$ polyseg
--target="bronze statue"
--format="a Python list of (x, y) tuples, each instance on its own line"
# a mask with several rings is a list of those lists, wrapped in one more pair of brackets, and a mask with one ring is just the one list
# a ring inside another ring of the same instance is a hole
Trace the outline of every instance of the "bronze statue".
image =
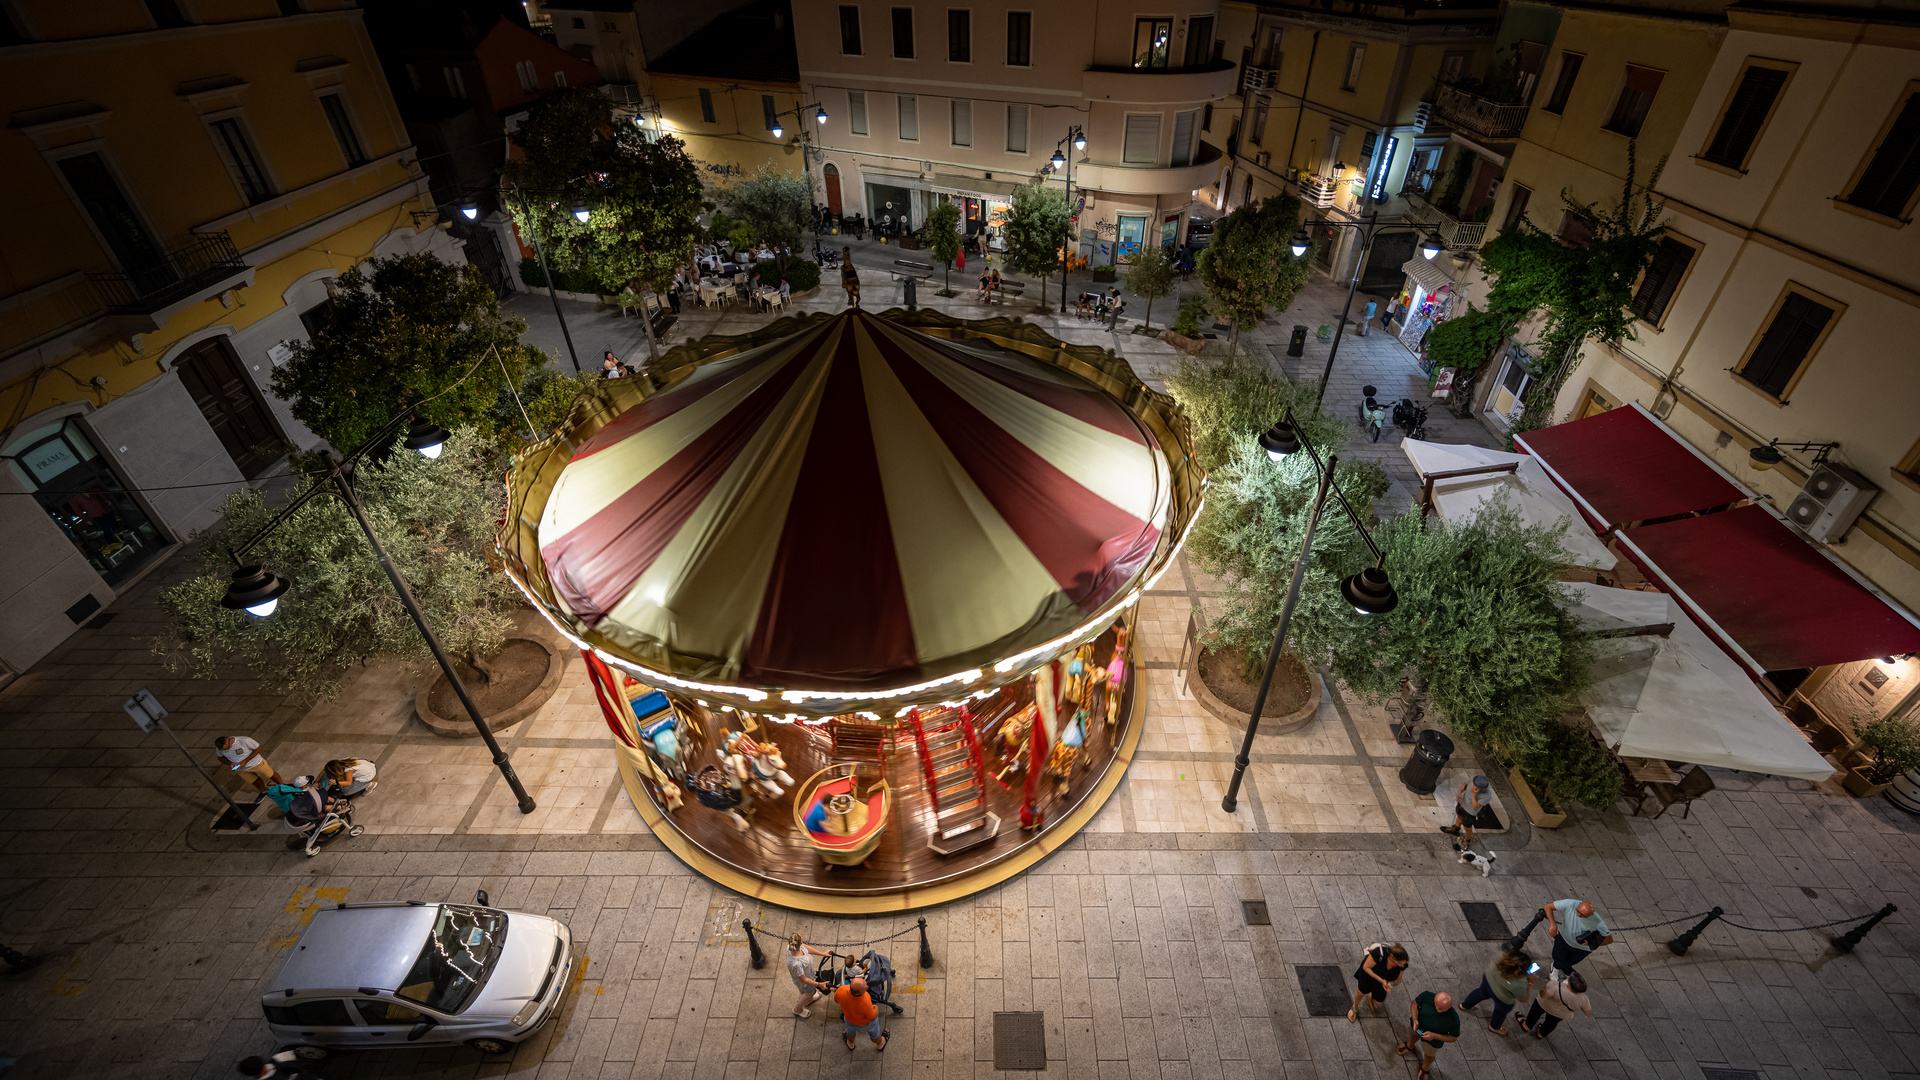
[(841, 274), (842, 286), (846, 292), (848, 305), (856, 308), (860, 306), (860, 284), (858, 274), (851, 259), (851, 247), (843, 247)]

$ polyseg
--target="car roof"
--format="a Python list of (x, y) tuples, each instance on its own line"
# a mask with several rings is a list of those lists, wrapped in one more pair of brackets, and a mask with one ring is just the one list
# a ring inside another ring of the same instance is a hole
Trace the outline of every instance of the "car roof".
[(269, 994), (291, 990), (353, 988), (397, 989), (424, 948), (441, 905), (391, 905), (381, 904), (324, 909), (315, 913), (274, 982), (268, 988)]

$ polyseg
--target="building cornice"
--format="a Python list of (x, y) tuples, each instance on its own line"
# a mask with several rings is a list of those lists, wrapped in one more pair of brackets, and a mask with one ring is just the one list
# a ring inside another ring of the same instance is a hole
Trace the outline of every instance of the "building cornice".
[(82, 52), (124, 48), (165, 47), (296, 21), (311, 25), (326, 21), (361, 20), (364, 14), (357, 8), (345, 8), (332, 11), (204, 24), (198, 24), (170, 29), (133, 31), (119, 34), (28, 43), (0, 48), (0, 58), (10, 62)]

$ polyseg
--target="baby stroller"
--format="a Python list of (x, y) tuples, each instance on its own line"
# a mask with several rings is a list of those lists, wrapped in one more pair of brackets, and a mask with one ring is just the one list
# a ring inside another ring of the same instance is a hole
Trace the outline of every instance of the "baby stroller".
[[(857, 961), (847, 954), (831, 954), (823, 960), (816, 975), (817, 979), (836, 989), (857, 977), (867, 980), (869, 997), (878, 1005), (885, 1005), (897, 1016), (904, 1012), (904, 1008), (891, 1000), (891, 992), (896, 977), (889, 958), (870, 949)], [(844, 963), (838, 970), (833, 969), (833, 961), (836, 957)]]
[(352, 804), (348, 799), (324, 795), (315, 785), (296, 786), (283, 784), (271, 786), (266, 794), (283, 810), (287, 824), (298, 835), (305, 836), (304, 851), (308, 857), (314, 857), (322, 847), (343, 833), (348, 836), (360, 836), (365, 827), (351, 824)]

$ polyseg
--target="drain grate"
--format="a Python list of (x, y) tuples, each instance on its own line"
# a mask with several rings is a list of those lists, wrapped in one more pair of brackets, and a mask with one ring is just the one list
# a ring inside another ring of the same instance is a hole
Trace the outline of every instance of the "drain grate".
[(1711, 1067), (1702, 1066), (1701, 1069), (1704, 1080), (1762, 1080), (1760, 1072), (1753, 1070)]
[(1474, 935), (1474, 939), (1480, 941), (1505, 941), (1513, 935), (1496, 904), (1487, 902), (1472, 902), (1460, 901), (1459, 906)]
[(998, 1070), (1031, 1070), (1044, 1071), (1047, 1067), (1043, 1012), (994, 1012), (993, 1018), (994, 1068)]
[(1251, 926), (1272, 926), (1271, 918), (1267, 902), (1255, 900), (1242, 900), (1242, 905), (1245, 924)]
[(1342, 968), (1330, 965), (1296, 965), (1297, 976), (1309, 1016), (1344, 1016), (1350, 1007), (1351, 999)]

